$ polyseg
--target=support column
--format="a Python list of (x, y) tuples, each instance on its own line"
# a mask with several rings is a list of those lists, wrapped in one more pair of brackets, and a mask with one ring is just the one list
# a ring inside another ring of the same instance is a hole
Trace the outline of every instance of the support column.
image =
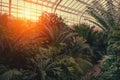
[(11, 6), (12, 0), (9, 0), (9, 16), (11, 16)]

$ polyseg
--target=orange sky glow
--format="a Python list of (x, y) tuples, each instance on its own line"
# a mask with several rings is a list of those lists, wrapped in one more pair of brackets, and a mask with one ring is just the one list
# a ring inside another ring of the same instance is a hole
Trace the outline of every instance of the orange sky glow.
[[(24, 18), (32, 20), (36, 20), (34, 21), (38, 20), (38, 18), (41, 14), (41, 13), (45, 11), (50, 12), (52, 12), (52, 9), (51, 8), (40, 5), (35, 5), (37, 4), (32, 3), (22, 0), (12, 0), (11, 10), (11, 14), (16, 17)], [(78, 19), (78, 16), (67, 13), (60, 11), (57, 10), (56, 12), (59, 16), (63, 16), (62, 17), (65, 21), (67, 24), (69, 19), (70, 22), (70, 20), (74, 20), (73, 21)], [(1, 0), (2, 2), (2, 6), (0, 6), (1, 11), (0, 9), (1, 12), (2, 10), (2, 13), (8, 13), (9, 12), (8, 3), (9, 5), (9, 0)], [(30, 0), (36, 2), (37, 0)], [(37, 1), (41, 2), (43, 0), (39, 0)], [(53, 1), (55, 0), (50, 0)], [(62, 1), (64, 2), (65, 0)], [(45, 4), (47, 3), (42, 3)], [(50, 3), (49, 5), (51, 6)]]

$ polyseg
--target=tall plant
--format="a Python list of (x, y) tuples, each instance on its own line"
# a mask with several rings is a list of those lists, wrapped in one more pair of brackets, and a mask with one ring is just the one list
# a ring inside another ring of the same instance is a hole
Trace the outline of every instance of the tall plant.
[(106, 4), (105, 5), (107, 6), (103, 6), (99, 1), (94, 2), (96, 3), (91, 3), (91, 7), (88, 7), (87, 12), (87, 13), (95, 19), (94, 21), (89, 19), (86, 19), (89, 21), (100, 27), (105, 31), (109, 31), (110, 29), (115, 27), (119, 27), (120, 23), (119, 24), (120, 17), (120, 13), (119, 15), (120, 8), (119, 10), (120, 4), (119, 6), (120, 3), (120, 2), (119, 2), (115, 4), (114, 5), (114, 1), (112, 0), (106, 0)]
[(99, 31), (94, 31), (94, 27), (89, 28), (91, 27), (90, 26), (86, 24), (82, 24), (78, 25), (73, 27), (75, 27), (75, 31), (77, 32), (79, 37), (83, 37), (83, 39), (87, 41), (84, 41), (89, 45), (92, 52), (95, 58), (96, 59), (100, 60), (103, 54), (106, 54), (106, 49), (105, 49), (107, 45), (106, 44), (104, 38), (105, 40), (106, 36), (103, 32)]
[[(118, 71), (119, 69), (119, 46), (120, 46), (119, 43), (119, 34), (120, 22), (119, 24), (120, 17), (120, 13), (119, 15), (120, 9), (120, 4), (119, 6), (120, 2), (118, 1), (115, 5), (113, 0), (106, 0), (106, 4), (105, 8), (99, 1), (96, 1), (97, 5), (93, 4), (92, 5), (91, 7), (88, 7), (88, 11), (87, 9), (88, 14), (94, 18), (96, 20), (94, 21), (89, 19), (87, 20), (102, 28), (103, 30), (103, 31), (107, 32), (106, 34), (106, 38), (103, 38), (109, 42), (106, 42), (107, 46), (106, 48), (106, 52), (108, 55), (112, 55), (114, 57), (115, 61), (116, 62), (111, 62), (112, 66), (111, 64), (112, 69), (115, 68), (118, 68), (117, 70), (115, 69), (114, 70), (114, 71), (110, 73), (110, 74), (114, 76), (114, 78), (118, 79), (117, 78), (117, 75), (116, 77), (113, 75), (116, 74), (116, 71), (120, 72)], [(103, 71), (103, 75), (105, 72), (105, 74), (109, 72), (110, 71)], [(106, 76), (109, 77), (110, 80), (110, 76)], [(110, 62), (106, 63), (107, 64)], [(111, 80), (113, 80), (112, 78)]]
[(65, 41), (69, 38), (75, 34), (71, 33), (70, 34), (70, 30), (64, 22), (62, 18), (57, 16), (56, 14), (44, 12), (39, 18), (38, 25), (38, 31), (39, 35), (35, 38), (38, 38), (40, 41), (42, 45), (43, 43), (43, 46), (57, 46), (63, 43), (63, 45)]

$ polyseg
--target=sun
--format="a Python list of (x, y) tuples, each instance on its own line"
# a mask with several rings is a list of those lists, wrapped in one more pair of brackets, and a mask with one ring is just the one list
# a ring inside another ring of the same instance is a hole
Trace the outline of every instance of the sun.
[(29, 10), (25, 10), (24, 14), (25, 16), (25, 18), (30, 19), (31, 15)]
[(27, 19), (28, 20), (34, 20), (34, 21), (38, 20), (38, 19), (35, 13), (30, 11), (29, 9), (26, 9), (22, 12), (25, 14), (22, 14), (23, 18)]

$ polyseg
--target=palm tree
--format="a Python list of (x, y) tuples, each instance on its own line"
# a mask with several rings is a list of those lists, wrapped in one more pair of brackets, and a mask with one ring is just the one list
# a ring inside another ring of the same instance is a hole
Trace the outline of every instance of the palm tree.
[(3, 80), (23, 80), (22, 77), (22, 73), (19, 71), (14, 69), (12, 70), (12, 69), (5, 72), (1, 75), (0, 74), (0, 79)]
[[(23, 48), (21, 48), (14, 46), (18, 43), (13, 41), (17, 39), (18, 41), (20, 41), (18, 40), (22, 38), (16, 39), (18, 38), (18, 36), (17, 31), (14, 32), (15, 27), (10, 23), (14, 23), (17, 22), (13, 20), (15, 19), (11, 20), (7, 17), (7, 21), (3, 23), (7, 23), (6, 24), (6, 25), (2, 23), (0, 23), (0, 63), (5, 65), (9, 65), (11, 67), (19, 67), (24, 66), (20, 64), (24, 64), (25, 60), (24, 56), (25, 54), (23, 53), (25, 53)], [(0, 20), (1, 22), (2, 18), (4, 20), (3, 18), (5, 17), (1, 17)], [(15, 35), (17, 34), (17, 36)], [(6, 20), (6, 17), (5, 18)]]
[[(72, 80), (72, 75), (69, 70), (68, 67), (72, 67), (69, 65), (64, 63), (67, 63), (62, 59), (63, 60), (59, 60), (53, 61), (51, 58), (47, 57), (47, 59), (43, 52), (40, 51), (39, 54), (38, 54), (33, 58), (28, 58), (29, 64), (28, 63), (28, 67), (27, 69), (29, 70), (24, 70), (23, 73), (23, 78), (26, 78), (26, 80), (35, 80), (33, 79), (40, 80), (66, 80), (70, 79)], [(41, 56), (42, 52), (44, 56)], [(51, 54), (53, 53), (51, 52), (50, 52)]]
[[(87, 20), (91, 22), (92, 22), (103, 29), (103, 31), (107, 32), (104, 34), (106, 34), (106, 38), (103, 39), (107, 40), (106, 44), (107, 44), (106, 48), (106, 52), (109, 56), (110, 55), (112, 54), (115, 60), (116, 64), (116, 67), (119, 71), (119, 53), (118, 55), (119, 51), (119, 45), (120, 47), (119, 42), (119, 33), (120, 23), (119, 25), (120, 16), (119, 11), (120, 13), (120, 4), (119, 6), (120, 2), (118, 1), (115, 5), (113, 0), (106, 0), (106, 5), (108, 6), (103, 7), (105, 6), (102, 6), (98, 0), (97, 5), (93, 4), (92, 4), (93, 6), (92, 7), (88, 7), (88, 11), (87, 9), (88, 14), (94, 18), (95, 20), (96, 21), (91, 20)], [(114, 74), (114, 70), (113, 73), (110, 73), (111, 75)], [(111, 64), (114, 63), (113, 61)], [(111, 65), (114, 66), (114, 65), (115, 64)], [(104, 70), (103, 73), (104, 75)]]
[(40, 43), (44, 46), (57, 46), (61, 44), (64, 44), (65, 41), (72, 36), (76, 34), (72, 33), (70, 33), (70, 30), (64, 22), (62, 18), (57, 16), (56, 14), (50, 13), (44, 13), (40, 16), (38, 24), (38, 31), (39, 35), (34, 38), (40, 40)]
[(120, 49), (120, 36), (119, 38), (120, 32), (120, 28), (115, 28), (112, 30), (111, 31), (108, 35), (108, 47), (107, 48), (108, 54), (112, 54), (115, 58), (116, 65), (115, 63), (117, 70), (115, 71), (118, 71), (118, 75), (120, 71), (119, 67), (120, 69), (120, 62), (119, 64), (120, 58), (120, 53), (119, 55)]
[(105, 42), (106, 35), (102, 32), (100, 31), (94, 31), (94, 27), (91, 27), (90, 29), (90, 25), (84, 24), (80, 24), (73, 27), (75, 27), (75, 32), (77, 32), (79, 37), (84, 37), (82, 38), (86, 41), (84, 42), (87, 43), (90, 47), (90, 51), (91, 49), (93, 56), (96, 57), (94, 58), (98, 60), (94, 60), (92, 61), (97, 61), (101, 59), (103, 54), (106, 54), (106, 48), (107, 44)]
[(119, 25), (120, 16), (119, 11), (120, 11), (119, 7), (120, 7), (119, 3), (120, 5), (120, 2), (119, 2), (115, 4), (114, 5), (114, 1), (112, 0), (106, 0), (106, 5), (108, 6), (104, 6), (98, 1), (95, 2), (97, 3), (91, 3), (92, 5), (93, 6), (89, 7), (88, 6), (87, 13), (95, 19), (94, 21), (89, 19), (86, 19), (89, 21), (93, 23), (104, 30), (104, 31), (108, 31), (112, 28), (117, 27), (119, 27), (120, 23)]
[(108, 56), (104, 56), (103, 60), (101, 62), (102, 66), (101, 67), (101, 71), (99, 75), (95, 77), (91, 78), (91, 80), (116, 80), (120, 78), (119, 76), (119, 72), (117, 70), (116, 65), (117, 63), (115, 58), (114, 55), (106, 55)]
[(9, 15), (5, 13), (3, 14), (0, 13), (0, 24), (3, 26), (7, 26), (9, 24), (6, 24), (10, 21), (8, 21), (9, 19)]
[[(88, 67), (89, 71), (86, 73), (90, 75), (86, 77), (88, 78), (84, 77), (82, 78), (86, 80), (87, 79), (89, 78), (87, 77), (91, 77), (89, 76), (95, 73), (91, 70), (94, 70), (94, 66), (95, 67), (98, 65), (100, 65), (99, 61), (101, 60), (104, 54), (106, 54), (106, 46), (107, 48), (106, 39), (106, 34), (103, 33), (105, 32), (100, 31), (96, 31), (95, 32), (94, 27), (90, 27), (90, 25), (84, 24), (80, 24), (78, 25), (73, 26), (75, 32), (79, 34), (76, 35), (76, 38), (74, 36), (74, 40), (75, 42), (75, 38), (77, 43), (73, 43), (72, 41), (70, 46), (69, 44), (68, 51), (70, 47), (70, 51), (72, 54), (73, 52), (73, 58), (76, 54), (77, 57), (74, 58), (78, 58), (79, 56), (79, 60), (81, 57), (82, 59), (87, 61), (91, 63), (92, 63), (93, 67), (94, 65), (93, 69), (91, 68), (90, 70)], [(87, 70), (87, 68), (85, 69)], [(99, 69), (99, 66), (98, 67)]]

